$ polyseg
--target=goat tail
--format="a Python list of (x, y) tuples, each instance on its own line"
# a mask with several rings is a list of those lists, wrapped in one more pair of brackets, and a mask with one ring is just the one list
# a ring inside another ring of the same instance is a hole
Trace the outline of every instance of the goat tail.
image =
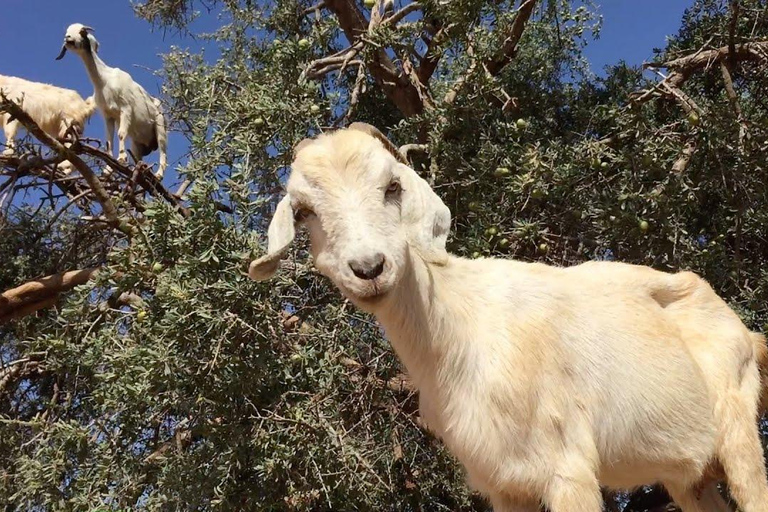
[(154, 102), (157, 108), (156, 121), (155, 120), (157, 142), (159, 150), (159, 167), (155, 177), (161, 180), (167, 167), (167, 139), (166, 122), (161, 105), (161, 101), (155, 98)]
[(756, 360), (759, 368), (761, 381), (761, 392), (759, 404), (759, 408), (760, 414), (765, 414), (768, 410), (768, 345), (766, 345), (766, 338), (763, 334), (752, 332), (750, 334), (754, 343)]

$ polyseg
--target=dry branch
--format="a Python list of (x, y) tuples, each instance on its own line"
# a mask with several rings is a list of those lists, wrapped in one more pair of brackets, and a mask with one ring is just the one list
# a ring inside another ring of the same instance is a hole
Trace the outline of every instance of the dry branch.
[(505, 34), (505, 38), (501, 48), (490, 62), (486, 63), (487, 70), (494, 76), (498, 75), (504, 67), (512, 61), (516, 55), (519, 42), (524, 32), (525, 27), (532, 13), (537, 0), (524, 0), (519, 7), (514, 21)]

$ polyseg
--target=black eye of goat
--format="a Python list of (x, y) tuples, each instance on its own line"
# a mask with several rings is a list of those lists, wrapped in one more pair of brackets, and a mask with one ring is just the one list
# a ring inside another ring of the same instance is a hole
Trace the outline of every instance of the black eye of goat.
[(305, 220), (315, 213), (310, 209), (303, 207), (295, 210), (294, 215), (294, 219), (297, 223)]
[(389, 185), (386, 190), (386, 195), (393, 195), (399, 193), (401, 190), (401, 186), (399, 182), (398, 181), (394, 181), (389, 184)]

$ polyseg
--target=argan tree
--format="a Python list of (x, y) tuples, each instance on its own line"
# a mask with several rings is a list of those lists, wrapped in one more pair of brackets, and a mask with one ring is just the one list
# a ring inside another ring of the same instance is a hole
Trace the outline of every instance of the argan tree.
[[(232, 0), (141, 0), (134, 9), (152, 28), (189, 34), (198, 16), (220, 20), (216, 32), (196, 35), (217, 51), (215, 60), (174, 47), (164, 58), (164, 98), (174, 129), (186, 136), (191, 156), (172, 187), (155, 179), (147, 165), (121, 165), (86, 139), (66, 145), (45, 136), (17, 105), (0, 96), (0, 109), (18, 118), (33, 135), (18, 155), (0, 159), (0, 331), (0, 503), (9, 510), (152, 509), (293, 510), (488, 510), (488, 504), (466, 487), (459, 466), (420, 423), (416, 397), (376, 324), (345, 301), (313, 268), (301, 244), (274, 281), (257, 285), (244, 275), (250, 258), (262, 254), (266, 221), (280, 196), (294, 145), (307, 136), (362, 120), (383, 129), (453, 211), (454, 223), (449, 250), (467, 257), (489, 255), (568, 265), (592, 259), (615, 259), (670, 270), (690, 269), (702, 274), (756, 331), (768, 320), (768, 275), (761, 261), (768, 252), (768, 191), (764, 156), (768, 145), (768, 7), (760, 0), (697, 0), (685, 14), (679, 33), (642, 68), (618, 63), (596, 79), (581, 52), (600, 28), (599, 12), (593, 4), (563, 0), (278, 1)], [(663, 510), (670, 498), (654, 487), (630, 495), (605, 493), (608, 508), (628, 511)], [(77, 170), (66, 175), (55, 165), (67, 158)]]

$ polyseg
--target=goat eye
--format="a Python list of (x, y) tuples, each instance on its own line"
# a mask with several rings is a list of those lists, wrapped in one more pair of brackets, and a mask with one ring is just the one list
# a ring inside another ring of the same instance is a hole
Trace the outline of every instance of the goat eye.
[(294, 215), (294, 221), (299, 222), (306, 220), (306, 219), (311, 216), (315, 214), (310, 208), (302, 207), (295, 210)]
[(399, 193), (401, 190), (401, 186), (399, 182), (400, 181), (392, 181), (389, 185), (386, 190), (386, 195), (390, 196)]

